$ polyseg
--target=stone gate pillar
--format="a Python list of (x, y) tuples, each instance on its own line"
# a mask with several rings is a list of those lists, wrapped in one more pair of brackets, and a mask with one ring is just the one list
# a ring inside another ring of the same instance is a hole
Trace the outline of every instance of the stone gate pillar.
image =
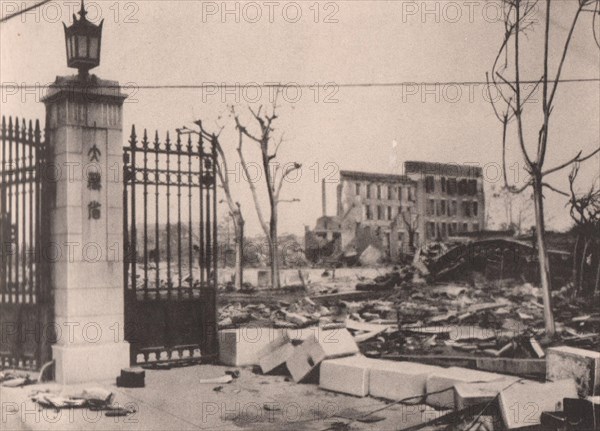
[(57, 343), (52, 347), (57, 382), (65, 384), (88, 381), (114, 379), (121, 368), (129, 366), (129, 345), (124, 339), (123, 236), (122, 135), (122, 107), (126, 96), (121, 93), (117, 82), (101, 80), (94, 75), (85, 77), (58, 77), (43, 100), (46, 106), (46, 135), (51, 166), (46, 173), (53, 187), (49, 213), (50, 241), (55, 254), (49, 263), (54, 296)]

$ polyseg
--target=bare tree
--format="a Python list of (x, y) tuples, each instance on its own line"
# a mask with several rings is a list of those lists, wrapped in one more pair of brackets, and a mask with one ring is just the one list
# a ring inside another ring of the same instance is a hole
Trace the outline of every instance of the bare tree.
[[(556, 72), (551, 73), (549, 64), (552, 0), (545, 0), (545, 22), (543, 38), (543, 73), (530, 91), (524, 92), (524, 86), (529, 83), (521, 76), (522, 57), (525, 53), (524, 38), (535, 22), (533, 15), (537, 9), (537, 0), (504, 0), (504, 33), (503, 40), (490, 72), (486, 74), (490, 99), (495, 113), (502, 125), (502, 154), (505, 186), (514, 193), (519, 193), (530, 187), (533, 189), (536, 229), (536, 240), (540, 270), (540, 280), (543, 293), (545, 326), (547, 336), (552, 337), (556, 333), (551, 300), (551, 290), (550, 271), (545, 234), (544, 201), (544, 189), (551, 190), (568, 197), (567, 193), (560, 190), (545, 181), (545, 177), (577, 163), (587, 160), (599, 152), (599, 148), (586, 155), (580, 151), (569, 160), (550, 168), (543, 168), (547, 153), (550, 134), (550, 128), (555, 98), (574, 31), (582, 16), (586, 12), (597, 13), (599, 0), (577, 0), (569, 3), (575, 8), (567, 35), (563, 46), (558, 50), (560, 57)], [(516, 123), (514, 130), (520, 153), (525, 162), (525, 168), (530, 178), (525, 184), (519, 187), (508, 183), (506, 167), (507, 137), (511, 121)], [(541, 85), (542, 91), (542, 118), (538, 128), (535, 156), (531, 154), (526, 141), (527, 131), (524, 118), (524, 106)], [(495, 88), (500, 98), (495, 101), (491, 94), (491, 88)]]
[[(235, 108), (231, 106), (231, 112), (235, 121), (239, 136), (237, 151), (239, 156), (243, 171), (250, 187), (259, 221), (267, 239), (270, 259), (272, 288), (280, 288), (278, 238), (278, 208), (280, 203), (287, 202), (297, 202), (299, 199), (281, 199), (280, 195), (284, 182), (288, 176), (301, 169), (301, 164), (295, 162), (286, 164), (280, 167), (276, 160), (278, 151), (283, 141), (283, 135), (275, 141), (273, 124), (277, 118), (277, 97), (276, 97), (270, 114), (262, 105), (256, 111), (249, 107), (252, 117), (258, 126), (258, 132), (249, 130), (242, 122)], [(261, 155), (261, 159), (270, 209), (269, 221), (267, 222), (259, 200), (257, 188), (248, 171), (248, 165), (244, 155), (243, 145), (246, 138), (258, 145)]]
[(204, 128), (201, 120), (194, 122), (199, 128), (199, 132), (189, 129), (185, 127), (177, 131), (180, 133), (190, 133), (199, 134), (202, 139), (209, 140), (216, 150), (218, 157), (216, 169), (220, 184), (225, 196), (225, 201), (228, 206), (230, 216), (233, 222), (235, 242), (235, 279), (234, 286), (235, 290), (240, 290), (243, 286), (243, 266), (244, 234), (244, 226), (245, 222), (241, 210), (241, 204), (233, 199), (228, 174), (227, 176), (228, 168), (227, 160), (220, 141), (220, 135), (224, 127), (220, 127), (218, 133), (210, 133)]
[[(573, 253), (573, 296), (583, 291), (591, 291), (595, 294), (599, 294), (600, 282), (600, 185), (596, 180), (586, 192), (580, 194), (575, 191), (575, 181), (579, 172), (579, 165), (575, 163), (569, 176), (570, 193), (571, 197), (569, 201), (571, 218), (575, 221), (574, 231), (577, 235)], [(595, 269), (595, 273), (586, 276), (586, 268)]]

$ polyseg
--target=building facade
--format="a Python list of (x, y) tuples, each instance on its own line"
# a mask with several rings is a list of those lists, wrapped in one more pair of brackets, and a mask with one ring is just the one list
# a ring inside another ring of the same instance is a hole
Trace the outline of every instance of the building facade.
[(393, 261), (402, 253), (407, 253), (429, 243), (448, 240), (452, 237), (483, 230), (485, 217), (484, 210), (485, 205), (482, 169), (474, 166), (413, 161), (407, 161), (404, 166), (405, 174), (398, 175), (341, 170), (337, 190), (337, 210), (335, 216), (328, 216), (324, 213), (318, 220), (315, 230), (306, 230), (306, 255), (328, 254), (332, 251), (361, 253), (369, 246), (374, 246)]
[[(359, 251), (368, 243), (380, 243), (382, 249), (389, 257), (394, 258), (400, 253), (409, 251), (412, 242), (414, 247), (419, 243), (417, 228), (415, 223), (416, 209), (416, 184), (409, 176), (348, 171), (341, 171), (337, 192), (337, 215), (342, 225), (342, 248), (354, 240)], [(353, 230), (355, 235), (350, 235)]]
[(407, 161), (404, 166), (406, 175), (416, 183), (417, 202), (419, 218), (419, 230), (422, 234), (424, 243), (435, 241), (446, 241), (449, 237), (468, 232), (476, 232), (484, 229), (485, 213), (484, 215), (485, 202), (482, 169), (476, 166), (415, 161)]

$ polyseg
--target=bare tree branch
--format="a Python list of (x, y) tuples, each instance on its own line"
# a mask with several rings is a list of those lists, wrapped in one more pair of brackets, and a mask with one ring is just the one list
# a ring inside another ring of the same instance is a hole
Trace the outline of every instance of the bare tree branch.
[(547, 170), (542, 173), (543, 176), (545, 176), (561, 170), (575, 163), (580, 163), (585, 161), (589, 159), (600, 152), (600, 147), (593, 151), (589, 154), (587, 156), (581, 157), (582, 151), (579, 151), (577, 155), (568, 161), (564, 163), (553, 168)]

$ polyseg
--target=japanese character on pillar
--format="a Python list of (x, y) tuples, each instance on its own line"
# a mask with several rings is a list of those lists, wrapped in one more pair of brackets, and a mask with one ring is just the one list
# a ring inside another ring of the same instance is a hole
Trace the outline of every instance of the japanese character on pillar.
[(101, 205), (98, 201), (93, 201), (88, 204), (88, 219), (99, 220), (101, 217)]
[(101, 180), (101, 174), (98, 172), (89, 172), (88, 175), (87, 182), (87, 186), (89, 190), (100, 191), (102, 187)]
[(90, 162), (99, 162), (100, 160), (101, 152), (96, 145), (95, 143), (89, 151), (88, 150), (88, 155), (90, 159)]

